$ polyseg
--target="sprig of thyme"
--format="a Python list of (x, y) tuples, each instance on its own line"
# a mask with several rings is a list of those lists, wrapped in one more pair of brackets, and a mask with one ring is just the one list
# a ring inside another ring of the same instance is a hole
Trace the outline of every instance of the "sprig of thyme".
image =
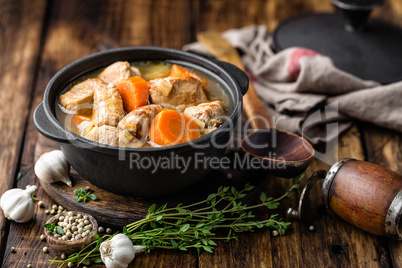
[[(253, 210), (261, 207), (265, 207), (270, 210), (278, 208), (281, 200), (291, 196), (292, 192), (299, 187), (298, 181), (304, 178), (304, 174), (293, 179), (291, 184), (282, 196), (277, 198), (267, 197), (265, 193), (260, 194), (260, 203), (253, 205), (246, 204), (241, 201), (255, 187), (249, 184), (239, 191), (233, 187), (219, 187), (216, 193), (210, 194), (205, 200), (188, 205), (180, 204), (170, 209), (166, 203), (157, 209), (155, 203), (149, 208), (145, 218), (127, 225), (123, 228), (123, 232), (132, 240), (133, 244), (145, 246), (145, 252), (155, 248), (172, 249), (178, 249), (184, 251), (191, 249), (196, 249), (199, 255), (202, 250), (212, 253), (217, 244), (216, 240), (238, 240), (236, 233), (245, 232), (252, 232), (257, 229), (267, 227), (277, 230), (280, 235), (284, 235), (286, 230), (291, 223), (278, 218), (278, 214), (274, 214), (263, 220), (256, 220)], [(71, 255), (65, 260), (50, 260), (54, 262), (58, 262), (62, 265), (71, 262), (78, 264), (96, 261), (100, 260), (99, 246), (101, 242), (112, 238), (114, 235), (97, 236), (96, 240), (80, 251)], [(216, 230), (227, 230), (226, 235), (222, 236), (220, 232), (216, 234)]]
[(91, 190), (85, 190), (82, 188), (74, 190), (74, 194), (77, 195), (77, 202), (79, 202), (84, 201), (82, 202), (86, 203), (88, 199), (92, 200), (94, 201), (98, 199), (98, 198), (95, 194), (91, 193)]

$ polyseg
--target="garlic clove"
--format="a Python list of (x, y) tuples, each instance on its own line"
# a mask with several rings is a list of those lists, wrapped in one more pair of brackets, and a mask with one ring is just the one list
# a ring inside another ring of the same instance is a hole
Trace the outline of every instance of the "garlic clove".
[(48, 183), (52, 183), (60, 181), (63, 182), (72, 188), (72, 183), (69, 176), (70, 166), (62, 151), (60, 150), (55, 150), (50, 152), (43, 154), (36, 162), (34, 170), (37, 177), (43, 181)]
[(6, 191), (2, 196), (0, 200), (0, 205), (6, 218), (10, 220), (14, 220), (15, 222), (22, 223), (29, 222), (27, 221), (31, 220), (34, 214), (34, 204), (32, 198), (32, 196), (36, 189), (36, 186), (27, 187), (25, 190), (17, 188)]
[(101, 258), (107, 268), (126, 268), (131, 261), (135, 258), (136, 251), (140, 250), (134, 248), (131, 240), (124, 234), (117, 234), (111, 239), (107, 241), (101, 243), (99, 250), (101, 254)]

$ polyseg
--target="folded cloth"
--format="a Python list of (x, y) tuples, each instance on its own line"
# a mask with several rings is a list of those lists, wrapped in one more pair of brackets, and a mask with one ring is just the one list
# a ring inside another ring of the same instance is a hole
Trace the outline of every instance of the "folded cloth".
[[(223, 33), (223, 37), (242, 53), (242, 61), (259, 96), (265, 102), (268, 113), (272, 116), (277, 127), (302, 135), (313, 143), (327, 142), (335, 138), (351, 125), (351, 119), (356, 119), (371, 122), (375, 124), (397, 130), (402, 132), (402, 82), (395, 83), (384, 86), (374, 81), (365, 81), (338, 69), (334, 66), (330, 58), (305, 48), (295, 47), (286, 49), (276, 54), (271, 49), (271, 37), (265, 26), (250, 26), (240, 29), (232, 29)], [(183, 47), (183, 49), (206, 55), (211, 55), (200, 43), (192, 43)]]

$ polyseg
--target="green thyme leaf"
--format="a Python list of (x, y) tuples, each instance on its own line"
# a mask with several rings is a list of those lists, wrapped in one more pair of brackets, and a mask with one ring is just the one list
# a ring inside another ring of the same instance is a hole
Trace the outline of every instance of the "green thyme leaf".
[(93, 262), (97, 264), (102, 263), (102, 259), (100, 258), (96, 258)]
[(59, 226), (57, 226), (56, 229), (56, 233), (61, 234), (59, 235), (64, 235), (64, 230)]
[(98, 199), (98, 197), (94, 194), (89, 194), (89, 198), (94, 201)]
[(48, 223), (44, 224), (44, 227), (48, 229), (53, 228), (54, 228), (55, 224), (53, 223)]

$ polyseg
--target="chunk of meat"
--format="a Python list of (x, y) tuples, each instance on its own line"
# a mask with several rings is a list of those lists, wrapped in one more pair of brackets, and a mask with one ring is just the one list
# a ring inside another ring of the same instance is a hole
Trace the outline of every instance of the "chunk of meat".
[(204, 103), (194, 106), (186, 108), (183, 113), (184, 115), (196, 118), (200, 120), (206, 124), (207, 128), (212, 129), (214, 129), (219, 126), (224, 122), (223, 117), (225, 113), (223, 105), (221, 101), (211, 101), (213, 102)]
[(59, 103), (67, 110), (74, 111), (78, 111), (84, 109), (92, 109), (94, 92), (96, 88), (104, 84), (105, 84), (102, 80), (94, 78), (96, 79), (88, 79), (83, 82), (77, 84), (70, 89), (70, 90), (59, 96)]
[(99, 143), (101, 144), (105, 144), (114, 146), (118, 146), (118, 131), (116, 127), (105, 125), (98, 127), (96, 126), (91, 129), (85, 137), (86, 138)]
[(161, 83), (157, 79), (149, 81), (149, 91), (151, 102), (169, 108), (173, 108), (182, 111), (187, 107), (196, 105), (208, 101), (208, 100), (202, 88), (200, 81), (194, 78), (190, 77), (168, 77), (162, 79), (166, 79), (172, 86), (167, 96), (165, 96), (165, 90), (160, 88)]
[(121, 130), (127, 129), (132, 135), (138, 138), (141, 138), (147, 135), (149, 130), (150, 124), (155, 115), (162, 111), (163, 107), (159, 105), (147, 105), (138, 108), (132, 111), (128, 114), (119, 122), (118, 127)]
[(140, 71), (136, 68), (130, 66), (130, 64), (126, 61), (119, 61), (110, 65), (103, 70), (97, 77), (101, 79), (107, 83), (115, 83), (120, 80), (135, 76), (141, 76), (141, 75)]
[(124, 117), (125, 113), (123, 108), (123, 104), (118, 88), (112, 83), (108, 85), (105, 84), (96, 88), (94, 93), (93, 114), (92, 118), (95, 126), (100, 126), (104, 125), (117, 126), (119, 121)]
[(110, 126), (104, 125), (100, 127), (95, 126), (91, 130), (85, 137), (86, 138), (101, 144), (105, 144), (115, 146), (135, 148), (141, 148), (145, 143), (145, 141), (140, 140), (130, 134), (127, 130), (119, 131), (117, 127)]

